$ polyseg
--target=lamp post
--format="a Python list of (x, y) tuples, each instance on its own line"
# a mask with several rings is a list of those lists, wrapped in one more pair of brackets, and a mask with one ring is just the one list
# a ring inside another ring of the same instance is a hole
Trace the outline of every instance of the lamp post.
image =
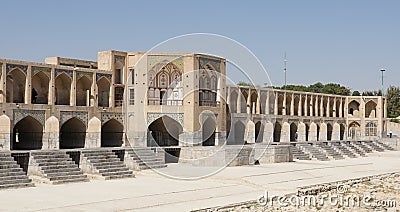
[(381, 81), (382, 85), (380, 86), (382, 86), (381, 90), (382, 98), (384, 95), (384, 72), (387, 70), (384, 69), (382, 69), (380, 70), (382, 74), (381, 77)]

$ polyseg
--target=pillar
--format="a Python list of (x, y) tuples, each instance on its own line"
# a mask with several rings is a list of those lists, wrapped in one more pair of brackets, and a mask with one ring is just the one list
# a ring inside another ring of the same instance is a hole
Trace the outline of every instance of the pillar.
[(237, 110), (237, 113), (241, 113), (241, 98), (242, 100), (241, 96), (242, 98), (242, 94), (239, 87), (238, 91), (238, 95), (236, 105), (237, 103), (237, 108), (236, 106)]
[(318, 100), (318, 96), (316, 96), (315, 99), (315, 105), (314, 110), (315, 108), (315, 112), (314, 116), (316, 116), (317, 117), (319, 113), (319, 109), (318, 104), (319, 103)]
[(337, 99), (336, 101), (336, 97), (334, 98), (333, 111), (333, 117), (337, 117), (336, 105)]
[(270, 104), (269, 106), (270, 102), (269, 104), (270, 98), (270, 94), (268, 90), (267, 95), (265, 106), (265, 114), (270, 114)]
[(261, 92), (259, 91), (258, 90), (257, 95), (256, 108), (255, 112), (256, 114), (260, 114), (260, 107), (261, 109), (260, 104), (260, 100), (261, 94), (260, 96)]
[(290, 115), (293, 116), (294, 116), (294, 94), (293, 92), (291, 96), (290, 111)]
[(299, 99), (298, 114), (298, 116), (302, 116), (302, 107), (303, 109), (302, 102), (302, 96), (300, 93)]
[(55, 103), (55, 76), (54, 78), (55, 74), (55, 69), (53, 68), (51, 68), (50, 80), (49, 84), (48, 97), (48, 105), (54, 105)]
[(25, 89), (24, 100), (25, 104), (31, 104), (31, 96), (32, 92), (31, 87), (31, 66), (28, 66), (26, 76)]
[(76, 89), (75, 91), (76, 87), (76, 71), (73, 71), (73, 75), (71, 84), (70, 95), (70, 106), (75, 106), (76, 104)]
[(274, 92), (275, 97), (274, 106), (274, 115), (278, 115), (278, 93), (276, 92)]
[(308, 114), (308, 108), (309, 110), (307, 103), (308, 105), (308, 96), (306, 93), (304, 104), (304, 114), (302, 115), (307, 116)]
[(330, 117), (330, 99), (328, 96), (327, 100), (326, 115), (326, 117)]
[(340, 100), (339, 113), (339, 117), (342, 118), (343, 116), (343, 102), (342, 104), (343, 99), (341, 97)]
[(323, 112), (324, 114), (323, 103), (324, 98), (322, 95), (320, 105), (320, 115), (319, 113), (320, 117), (322, 117), (324, 116)]
[(286, 115), (286, 93), (285, 91), (284, 96), (283, 104), (282, 111), (282, 115)]
[(252, 106), (251, 101), (251, 90), (249, 87), (248, 94), (246, 104), (247, 110), (247, 114), (250, 114), (252, 112), (251, 109)]
[(309, 108), (310, 112), (310, 116), (313, 116), (313, 103), (314, 105), (313, 99), (313, 95), (311, 95), (310, 98), (310, 104)]

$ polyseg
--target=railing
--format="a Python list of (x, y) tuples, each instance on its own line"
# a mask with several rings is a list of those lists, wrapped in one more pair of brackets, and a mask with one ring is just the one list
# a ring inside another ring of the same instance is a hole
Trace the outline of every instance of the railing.
[(220, 102), (218, 101), (202, 100), (199, 101), (199, 106), (215, 107), (219, 106)]
[(182, 106), (182, 100), (167, 100), (153, 99), (149, 99), (148, 101), (148, 105), (160, 105), (177, 106)]
[(60, 139), (60, 147), (61, 149), (80, 148), (84, 148), (86, 133), (84, 132), (61, 132), (59, 137)]

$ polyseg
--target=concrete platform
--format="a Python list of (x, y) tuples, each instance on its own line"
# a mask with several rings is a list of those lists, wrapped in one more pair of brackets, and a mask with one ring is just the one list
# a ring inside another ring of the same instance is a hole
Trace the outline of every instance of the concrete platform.
[[(0, 191), (0, 211), (113, 211), (117, 210), (154, 211), (188, 211), (208, 207), (223, 205), (245, 201), (254, 200), (266, 190), (273, 195), (295, 192), (298, 187), (386, 173), (400, 172), (400, 152), (371, 153), (369, 157), (329, 161), (306, 161), (255, 166), (229, 167), (212, 176), (196, 180), (179, 180), (166, 177), (151, 170), (136, 172), (136, 178), (123, 179), (111, 181), (94, 181), (74, 184), (56, 185), (50, 185), (40, 184), (35, 187)], [(158, 170), (171, 175), (188, 178), (209, 172), (209, 167), (190, 167), (189, 165), (171, 164), (167, 167)]]

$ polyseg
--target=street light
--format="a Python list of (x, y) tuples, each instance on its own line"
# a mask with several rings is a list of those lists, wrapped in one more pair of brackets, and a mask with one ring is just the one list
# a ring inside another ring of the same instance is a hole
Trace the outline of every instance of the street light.
[(382, 82), (382, 86), (381, 90), (382, 98), (384, 95), (384, 72), (387, 70), (384, 69), (379, 70), (381, 71), (382, 75), (381, 74), (382, 77), (381, 78)]

